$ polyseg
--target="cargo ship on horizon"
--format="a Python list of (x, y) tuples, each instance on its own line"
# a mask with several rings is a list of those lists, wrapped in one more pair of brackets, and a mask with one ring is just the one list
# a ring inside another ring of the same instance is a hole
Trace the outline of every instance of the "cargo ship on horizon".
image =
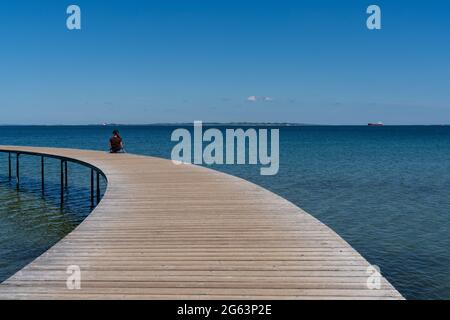
[(384, 126), (384, 125), (380, 120), (379, 122), (373, 123), (368, 123), (368, 126)]

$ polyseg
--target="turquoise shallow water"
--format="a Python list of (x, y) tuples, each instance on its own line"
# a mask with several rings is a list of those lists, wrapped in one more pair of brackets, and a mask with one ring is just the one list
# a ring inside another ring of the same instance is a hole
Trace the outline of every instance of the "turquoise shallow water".
[[(244, 178), (263, 186), (293, 202), (331, 227), (353, 246), (370, 262), (379, 266), (382, 272), (404, 296), (410, 299), (450, 299), (450, 174), (450, 126), (371, 127), (329, 127), (304, 126), (280, 128), (280, 170), (277, 176), (259, 176), (259, 166), (216, 166), (215, 168)], [(49, 180), (45, 201), (40, 194), (38, 175), (38, 159), (25, 157), (22, 161), (23, 187), (19, 194), (7, 178), (7, 156), (0, 154), (0, 281), (45, 250), (71, 230), (89, 213), (89, 170), (74, 165), (70, 166), (70, 186), (67, 197), (67, 207), (61, 212), (58, 202), (58, 162), (48, 164)], [(0, 127), (1, 144), (67, 147), (104, 150), (112, 127)], [(130, 126), (119, 128), (125, 139), (127, 152), (168, 158), (174, 144), (169, 141), (173, 127), (155, 126)]]

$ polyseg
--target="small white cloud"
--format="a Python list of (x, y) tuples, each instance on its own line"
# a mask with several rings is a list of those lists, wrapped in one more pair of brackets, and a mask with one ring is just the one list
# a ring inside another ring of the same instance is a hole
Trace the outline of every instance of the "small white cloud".
[(249, 96), (246, 100), (250, 102), (258, 102), (256, 101), (270, 102), (274, 100), (272, 97), (264, 96), (260, 97), (256, 96)]

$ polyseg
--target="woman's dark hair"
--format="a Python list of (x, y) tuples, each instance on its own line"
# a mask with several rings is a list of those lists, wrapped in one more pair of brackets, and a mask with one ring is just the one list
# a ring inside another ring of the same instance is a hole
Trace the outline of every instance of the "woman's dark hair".
[(120, 135), (118, 130), (116, 128), (113, 132), (113, 135), (115, 135), (119, 137), (120, 139)]

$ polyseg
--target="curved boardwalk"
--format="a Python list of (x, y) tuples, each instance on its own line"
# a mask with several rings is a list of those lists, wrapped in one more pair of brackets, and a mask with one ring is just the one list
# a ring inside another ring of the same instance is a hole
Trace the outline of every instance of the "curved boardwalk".
[[(101, 202), (77, 228), (45, 253), (0, 285), (0, 298), (9, 299), (194, 299), (402, 299), (401, 295), (383, 278), (380, 290), (369, 290), (366, 284), (368, 262), (334, 232), (326, 226), (288, 201), (260, 187), (241, 179), (205, 168), (189, 165), (176, 166), (170, 160), (126, 154), (108, 154), (103, 152), (63, 149), (0, 146), (4, 150), (25, 151), (49, 154), (71, 158), (91, 164), (103, 171), (108, 180), (108, 188)], [(79, 265), (82, 274), (81, 290), (67, 290), (66, 285), (67, 275), (66, 270), (69, 265)]]

